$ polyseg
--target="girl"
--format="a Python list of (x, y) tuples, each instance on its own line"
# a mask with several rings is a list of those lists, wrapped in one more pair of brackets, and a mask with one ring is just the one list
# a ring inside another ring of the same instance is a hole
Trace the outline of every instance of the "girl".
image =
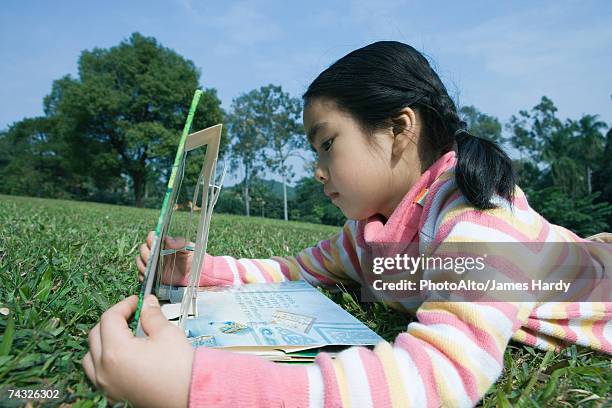
[[(315, 176), (324, 186), (325, 193), (349, 220), (336, 236), (294, 256), (257, 260), (207, 255), (200, 285), (234, 284), (302, 279), (316, 285), (364, 283), (368, 272), (366, 260), (370, 248), (381, 243), (413, 243), (431, 254), (441, 242), (578, 242), (585, 241), (564, 228), (549, 223), (530, 208), (522, 191), (516, 186), (511, 161), (496, 144), (469, 134), (444, 86), (425, 58), (413, 48), (400, 42), (381, 41), (349, 53), (319, 75), (304, 94), (304, 127), (318, 158)], [(417, 407), (474, 406), (502, 373), (504, 351), (511, 338), (544, 349), (557, 349), (570, 342), (612, 353), (611, 303), (462, 302), (404, 301), (395, 306), (416, 314), (417, 320), (391, 343), (379, 343), (373, 351), (360, 347), (348, 348), (333, 359), (322, 352), (311, 366), (278, 365), (256, 357), (201, 347), (193, 351), (180, 330), (165, 320), (154, 297), (147, 297), (142, 317), (148, 339), (133, 338), (126, 321), (135, 310), (137, 301), (135, 295), (110, 308), (89, 335), (90, 350), (82, 362), (89, 378), (112, 399), (126, 399), (138, 406), (253, 406), (270, 407), (361, 406), (370, 407), (407, 406)], [(166, 283), (185, 284), (190, 266), (189, 254), (177, 254), (182, 274), (164, 276)], [(505, 263), (527, 271), (530, 261), (509, 253)], [(136, 261), (142, 274), (149, 256), (150, 238)], [(590, 264), (601, 264), (600, 257), (587, 253)], [(170, 238), (165, 244), (172, 247), (180, 244)]]

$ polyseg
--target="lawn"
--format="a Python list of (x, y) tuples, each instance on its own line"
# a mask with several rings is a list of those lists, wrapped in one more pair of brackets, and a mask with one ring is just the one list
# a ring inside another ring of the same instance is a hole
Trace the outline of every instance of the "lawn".
[[(106, 406), (105, 398), (90, 385), (81, 368), (80, 362), (87, 349), (87, 334), (104, 310), (129, 294), (137, 293), (138, 285), (134, 260), (140, 244), (147, 232), (155, 226), (158, 212), (153, 210), (80, 202), (6, 196), (0, 195), (0, 405), (8, 405), (6, 389), (14, 387), (53, 387), (60, 390), (63, 397), (52, 404), (79, 407)], [(481, 406), (601, 406), (612, 402), (612, 364), (609, 356), (583, 348), (571, 346), (568, 355), (541, 352), (512, 342), (505, 353), (505, 370), (497, 384), (490, 389), (482, 402)], [(334, 234), (339, 228), (312, 224), (217, 214), (213, 217), (208, 252), (214, 255), (228, 255), (253, 258), (295, 254), (300, 250)], [(380, 304), (359, 304), (354, 294), (342, 291), (329, 295), (389, 341), (411, 321)]]

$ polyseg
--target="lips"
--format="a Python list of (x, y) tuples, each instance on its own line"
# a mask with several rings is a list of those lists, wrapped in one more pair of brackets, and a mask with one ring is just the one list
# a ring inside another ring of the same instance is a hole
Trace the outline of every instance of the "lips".
[(339, 196), (339, 193), (335, 192), (331, 192), (333, 193), (325, 193), (325, 195), (331, 199), (332, 200), (333, 200)]

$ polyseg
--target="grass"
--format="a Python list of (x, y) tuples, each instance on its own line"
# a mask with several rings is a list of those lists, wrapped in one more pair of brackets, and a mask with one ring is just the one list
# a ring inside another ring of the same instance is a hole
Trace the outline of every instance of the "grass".
[[(90, 385), (79, 363), (87, 349), (87, 334), (104, 310), (129, 294), (137, 293), (138, 287), (134, 260), (140, 244), (157, 219), (158, 211), (90, 203), (5, 196), (0, 196), (0, 372), (0, 407), (9, 404), (2, 390), (11, 387), (55, 387), (62, 391), (62, 399), (52, 402), (57, 406), (91, 407), (107, 405), (104, 397)], [(612, 366), (610, 357), (585, 348), (571, 347), (568, 356), (551, 352), (546, 353), (512, 342), (505, 353), (505, 368), (501, 378), (488, 392), (481, 403), (484, 407), (601, 406), (611, 403)], [(337, 227), (217, 214), (213, 219), (208, 252), (214, 255), (228, 254), (238, 257), (268, 257), (274, 255), (290, 255), (336, 233)], [(354, 293), (344, 291), (329, 295), (389, 341), (405, 328), (409, 319), (380, 304), (359, 304)]]

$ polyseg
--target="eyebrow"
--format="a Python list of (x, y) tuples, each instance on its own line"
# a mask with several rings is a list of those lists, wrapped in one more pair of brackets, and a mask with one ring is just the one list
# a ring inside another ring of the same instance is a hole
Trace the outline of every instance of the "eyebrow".
[(314, 141), (319, 130), (327, 126), (328, 122), (319, 122), (312, 126), (307, 135), (309, 143), (313, 144)]

